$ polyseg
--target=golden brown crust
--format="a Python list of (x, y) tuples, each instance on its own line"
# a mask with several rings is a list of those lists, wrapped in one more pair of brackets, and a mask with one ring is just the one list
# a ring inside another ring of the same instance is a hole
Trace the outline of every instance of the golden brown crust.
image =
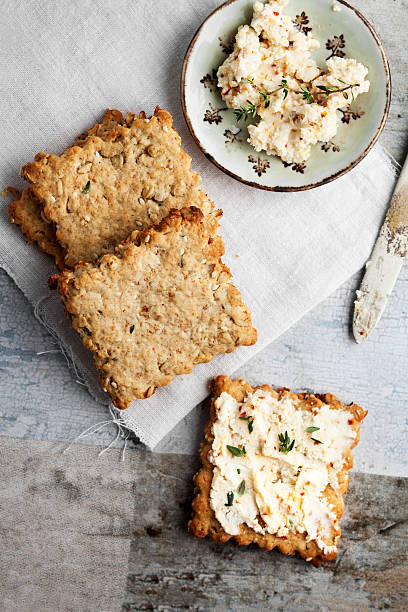
[[(238, 544), (243, 545), (255, 543), (262, 548), (270, 550), (276, 547), (285, 555), (291, 555), (298, 552), (302, 558), (311, 562), (318, 567), (322, 561), (330, 561), (335, 558), (336, 552), (325, 554), (319, 547), (315, 541), (306, 541), (305, 534), (290, 534), (285, 538), (270, 534), (261, 535), (243, 523), (240, 528), (241, 534), (234, 536), (226, 533), (217, 519), (213, 510), (210, 505), (210, 493), (213, 475), (213, 466), (208, 457), (213, 441), (212, 427), (216, 418), (215, 400), (224, 392), (228, 393), (238, 401), (242, 402), (248, 393), (252, 393), (259, 389), (267, 391), (277, 398), (287, 395), (305, 410), (311, 410), (324, 404), (328, 404), (332, 409), (343, 410), (352, 413), (354, 421), (351, 425), (356, 432), (356, 437), (345, 457), (344, 466), (338, 476), (340, 486), (336, 491), (328, 485), (324, 493), (336, 514), (339, 520), (342, 516), (344, 505), (342, 496), (347, 492), (348, 484), (348, 472), (352, 465), (352, 448), (357, 445), (360, 433), (360, 425), (367, 413), (358, 405), (345, 406), (332, 394), (315, 395), (304, 393), (296, 394), (285, 388), (274, 390), (267, 385), (259, 386), (254, 388), (244, 379), (232, 380), (225, 376), (219, 376), (211, 381), (210, 386), (211, 395), (208, 401), (210, 417), (204, 428), (204, 439), (201, 445), (200, 454), (202, 466), (194, 477), (195, 489), (195, 497), (192, 505), (193, 509), (192, 518), (188, 525), (189, 531), (197, 537), (202, 538), (209, 536), (215, 541), (224, 542), (234, 538)], [(341, 531), (339, 526), (334, 533), (340, 536)]]
[[(181, 138), (172, 127), (172, 115), (157, 106), (151, 120), (142, 112), (137, 116), (129, 112), (124, 118), (118, 110), (108, 110), (101, 123), (95, 125), (79, 136), (74, 146), (66, 149), (60, 156), (42, 153), (36, 154), (35, 161), (22, 166), (21, 176), (31, 183), (31, 201), (27, 197), (14, 207), (19, 209), (22, 221), (19, 225), (26, 237), (42, 238), (40, 246), (45, 251), (54, 254), (58, 243), (63, 252), (66, 267), (71, 267), (81, 260), (95, 260), (102, 254), (110, 252), (135, 229), (143, 229), (159, 222), (174, 208), (192, 205), (199, 206), (205, 213), (212, 211), (213, 205), (202, 190), (198, 189), (199, 175), (191, 170), (191, 159), (181, 147)], [(54, 241), (49, 235), (47, 242), (42, 237), (55, 228)]]
[(42, 251), (54, 257), (57, 267), (61, 270), (64, 266), (64, 254), (63, 250), (56, 241), (54, 225), (46, 221), (41, 215), (41, 206), (31, 187), (27, 187), (23, 192), (19, 199), (12, 202), (9, 206), (9, 215), (11, 222), (20, 228), (28, 243), (36, 242)]
[(231, 282), (231, 274), (220, 258), (224, 251), (223, 241), (217, 234), (219, 210), (205, 216), (196, 206), (172, 211), (158, 226), (140, 231), (136, 231), (111, 254), (104, 256), (95, 263), (78, 262), (75, 268), (54, 276), (51, 281), (57, 285), (73, 327), (80, 333), (84, 345), (92, 351), (102, 386), (109, 392), (115, 405), (120, 408), (126, 408), (134, 398), (146, 398), (152, 395), (158, 386), (167, 385), (175, 375), (189, 373), (195, 364), (208, 362), (218, 353), (230, 352), (241, 345), (252, 345), (256, 340), (256, 330), (252, 327), (250, 312), (242, 302), (240, 293)]

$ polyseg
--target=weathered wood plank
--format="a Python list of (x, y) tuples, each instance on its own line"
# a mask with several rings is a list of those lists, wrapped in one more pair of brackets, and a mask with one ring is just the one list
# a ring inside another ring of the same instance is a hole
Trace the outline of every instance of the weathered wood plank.
[(76, 445), (67, 453), (63, 453), (66, 443), (0, 437), (0, 536), (1, 542), (0, 565), (0, 608), (2, 612), (112, 612), (119, 609), (125, 587), (130, 536), (133, 522), (134, 473), (132, 460), (121, 464), (118, 450), (98, 458), (98, 448)]
[(189, 519), (192, 494), (192, 477), (197, 465), (197, 459), (172, 455), (165, 456), (137, 452), (138, 474), (136, 481), (135, 514), (127, 590), (123, 611), (141, 610), (168, 611), (184, 610), (245, 611), (270, 609), (280, 611), (312, 610), (354, 612), (358, 610), (406, 610), (408, 606), (408, 510), (408, 479), (352, 473), (349, 493), (346, 497), (346, 510), (342, 522), (343, 533), (337, 561), (317, 569), (297, 558), (287, 558), (277, 552), (262, 551), (255, 546), (239, 547), (235, 543), (217, 544), (209, 540), (197, 540), (187, 533), (186, 524)]
[(261, 551), (256, 547), (239, 547), (233, 543), (220, 544), (194, 538), (187, 531), (193, 493), (192, 477), (198, 466), (198, 457), (163, 455), (142, 450), (128, 451), (125, 463), (116, 448), (98, 458), (99, 447), (76, 445), (65, 455), (63, 443), (2, 437), (0, 442), (2, 551), (0, 576), (3, 608), (8, 612), (16, 610), (113, 611), (120, 607), (127, 568), (129, 541), (131, 546), (127, 587), (122, 610), (151, 610), (162, 611), (191, 610), (246, 611), (267, 609), (287, 611), (323, 610), (346, 611), (382, 609), (405, 610), (408, 605), (408, 535), (407, 531), (408, 479), (352, 473), (350, 491), (346, 498), (346, 510), (342, 525), (343, 533), (338, 560), (318, 570), (298, 558), (287, 558), (276, 552)]

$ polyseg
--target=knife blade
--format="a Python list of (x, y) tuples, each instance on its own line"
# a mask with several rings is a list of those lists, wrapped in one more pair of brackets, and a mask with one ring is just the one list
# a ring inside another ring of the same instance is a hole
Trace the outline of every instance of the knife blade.
[(401, 172), (383, 224), (370, 257), (366, 264), (366, 270), (359, 289), (356, 293), (353, 321), (353, 334), (357, 343), (363, 342), (377, 325), (385, 308), (402, 266), (408, 249), (408, 156)]

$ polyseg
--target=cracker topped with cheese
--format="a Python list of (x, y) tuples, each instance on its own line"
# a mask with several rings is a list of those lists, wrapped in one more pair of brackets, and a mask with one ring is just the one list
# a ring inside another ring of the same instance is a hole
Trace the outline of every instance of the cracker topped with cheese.
[(255, 542), (267, 550), (277, 547), (285, 554), (293, 554), (296, 550), (305, 559), (317, 565), (335, 558), (341, 533), (339, 523), (344, 506), (342, 497), (348, 486), (348, 471), (352, 465), (351, 449), (358, 443), (360, 424), (367, 413), (357, 405), (345, 406), (332, 395), (295, 394), (286, 389), (274, 390), (267, 386), (253, 388), (244, 380), (231, 381), (228, 377), (220, 376), (211, 382), (210, 420), (207, 424), (201, 455), (203, 466), (195, 477), (196, 497), (193, 503), (193, 518), (189, 525), (190, 532), (199, 537), (209, 536), (218, 541), (226, 541), (233, 536), (240, 545)]

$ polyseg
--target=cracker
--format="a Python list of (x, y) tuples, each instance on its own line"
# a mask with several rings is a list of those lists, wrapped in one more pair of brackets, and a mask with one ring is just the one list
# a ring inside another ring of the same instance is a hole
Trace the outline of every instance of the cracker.
[(28, 187), (22, 193), (20, 198), (9, 205), (9, 215), (11, 222), (20, 228), (28, 243), (37, 243), (42, 251), (54, 257), (57, 267), (62, 269), (64, 262), (64, 252), (60, 245), (56, 241), (54, 226), (41, 216), (41, 206), (32, 188)]
[[(80, 261), (96, 260), (100, 255), (110, 252), (135, 229), (143, 229), (159, 222), (173, 209), (191, 205), (199, 206), (206, 214), (214, 207), (202, 190), (198, 188), (199, 175), (191, 170), (191, 159), (181, 147), (181, 138), (172, 127), (172, 117), (168, 112), (157, 107), (152, 118), (148, 119), (143, 111), (137, 116), (129, 112), (124, 118), (119, 111), (108, 110), (102, 122), (90, 128), (87, 133), (79, 136), (75, 145), (66, 149), (60, 156), (42, 153), (36, 154), (35, 161), (22, 167), (21, 176), (32, 184), (32, 188), (15, 208), (19, 208), (23, 222), (19, 224), (25, 236), (45, 234), (45, 222), (52, 224), (57, 242), (63, 249), (66, 267), (71, 267)], [(51, 252), (51, 240), (40, 244), (47, 252)], [(34, 194), (34, 199), (28, 200), (28, 194)]]
[(84, 345), (92, 351), (102, 387), (109, 392), (115, 405), (120, 408), (126, 408), (134, 398), (146, 398), (152, 395), (157, 387), (167, 385), (175, 375), (189, 373), (195, 364), (209, 362), (216, 354), (231, 352), (241, 345), (250, 345), (256, 342), (256, 330), (252, 327), (250, 312), (242, 302), (239, 291), (232, 285), (230, 270), (220, 261), (224, 248), (222, 240), (217, 234), (219, 211), (206, 216), (196, 206), (172, 211), (158, 226), (139, 232), (135, 231), (113, 254), (105, 255), (96, 263), (82, 263), (53, 277), (64, 302), (67, 316), (81, 336)]
[[(301, 557), (317, 566), (323, 561), (329, 561), (336, 557), (337, 551), (324, 552), (315, 539), (308, 538), (306, 532), (301, 533), (290, 531), (287, 536), (281, 537), (267, 531), (263, 534), (256, 531), (245, 523), (240, 523), (238, 535), (232, 535), (226, 532), (216, 517), (215, 511), (212, 506), (210, 496), (215, 468), (213, 464), (212, 447), (214, 441), (213, 426), (217, 419), (216, 400), (224, 391), (241, 403), (249, 395), (259, 390), (269, 393), (276, 399), (289, 398), (302, 410), (312, 412), (325, 404), (331, 409), (344, 411), (353, 415), (347, 422), (355, 433), (355, 437), (345, 452), (342, 468), (337, 474), (339, 488), (333, 488), (329, 483), (322, 493), (332, 507), (337, 520), (331, 531), (331, 543), (336, 544), (340, 537), (341, 531), (338, 525), (338, 520), (342, 515), (344, 506), (343, 497), (348, 487), (348, 472), (353, 462), (351, 450), (358, 442), (361, 423), (367, 413), (358, 405), (345, 406), (332, 394), (314, 395), (307, 393), (292, 394), (288, 389), (272, 390), (268, 385), (252, 388), (248, 382), (242, 379), (232, 380), (225, 376), (219, 376), (211, 381), (210, 387), (211, 395), (209, 402), (210, 418), (205, 427), (205, 436), (200, 453), (202, 466), (195, 476), (195, 497), (193, 501), (193, 515), (188, 527), (191, 533), (200, 538), (210, 536), (214, 541), (225, 542), (234, 537), (238, 544), (247, 545), (253, 542), (263, 549), (271, 550), (276, 547), (285, 555), (291, 555), (298, 551)], [(258, 518), (262, 526), (262, 518), (259, 513)], [(245, 428), (248, 421), (243, 421)], [(238, 460), (236, 466), (240, 467)], [(252, 427), (256, 426), (254, 421)]]

